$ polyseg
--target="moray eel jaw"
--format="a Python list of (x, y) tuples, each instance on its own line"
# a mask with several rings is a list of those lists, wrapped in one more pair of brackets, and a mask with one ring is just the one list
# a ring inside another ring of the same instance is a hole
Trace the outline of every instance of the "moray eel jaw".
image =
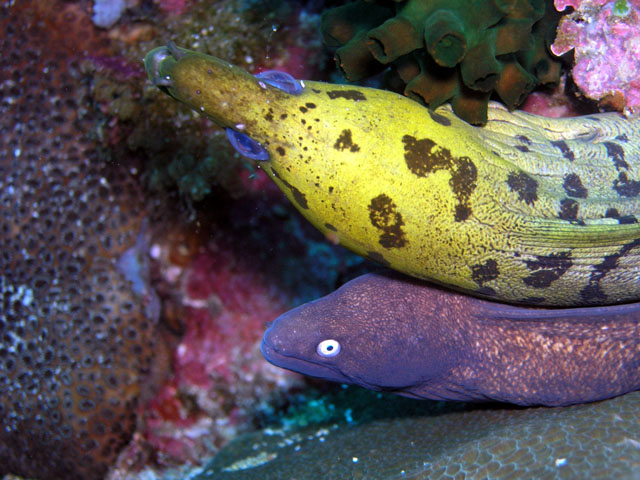
[[(300, 306), (278, 317), (265, 332), (261, 348), (264, 358), (274, 365), (306, 375), (335, 382), (357, 385), (374, 390), (392, 391), (407, 396), (415, 397), (413, 390), (425, 384), (432, 384), (433, 398), (443, 398), (438, 392), (441, 366), (450, 366), (446, 350), (437, 348), (428, 348), (419, 340), (434, 336), (449, 345), (449, 335), (434, 328), (425, 336), (413, 333), (411, 324), (402, 320), (409, 318), (409, 305), (405, 302), (398, 311), (391, 310), (386, 312), (379, 310), (380, 304), (364, 300), (367, 285), (355, 279), (323, 299)], [(331, 356), (322, 351), (321, 345), (329, 340), (338, 345), (339, 351)], [(423, 357), (430, 368), (416, 370), (410, 367), (415, 359)]]
[(331, 381), (340, 383), (353, 384), (353, 381), (339, 370), (328, 363), (324, 364), (314, 363), (299, 357), (294, 353), (287, 354), (286, 350), (278, 337), (278, 334), (272, 329), (268, 329), (265, 334), (261, 346), (261, 351), (265, 359), (274, 365), (282, 368), (306, 375)]
[(145, 68), (152, 83), (171, 96), (212, 120), (220, 126), (247, 133), (257, 141), (266, 140), (268, 123), (264, 118), (271, 104), (278, 104), (287, 94), (245, 71), (222, 60), (199, 53), (180, 48), (170, 43), (168, 46), (156, 48), (149, 52), (144, 59)]

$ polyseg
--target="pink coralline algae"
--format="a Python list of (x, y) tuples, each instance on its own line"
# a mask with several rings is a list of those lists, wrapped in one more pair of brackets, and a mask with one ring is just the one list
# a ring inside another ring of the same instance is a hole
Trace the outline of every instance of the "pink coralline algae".
[(173, 467), (186, 463), (199, 464), (238, 434), (248, 428), (248, 421), (256, 415), (268, 393), (279, 387), (301, 384), (300, 377), (274, 368), (262, 360), (259, 343), (266, 322), (275, 318), (290, 306), (281, 289), (274, 285), (267, 274), (261, 272), (261, 262), (250, 261), (232, 248), (222, 234), (190, 231), (186, 225), (173, 225), (151, 248), (164, 301), (165, 322), (182, 332), (169, 354), (167, 369), (171, 371), (171, 376), (148, 403), (142, 407), (140, 427), (133, 441), (124, 451), (111, 479), (134, 478), (140, 468)]
[(575, 53), (575, 63), (572, 74), (575, 83), (586, 96), (608, 106), (630, 113), (637, 113), (640, 107), (640, 80), (637, 73), (640, 69), (640, 0), (618, 0), (614, 1), (596, 0), (555, 0), (555, 6), (560, 11), (571, 6), (576, 10), (560, 20), (557, 37), (551, 49), (554, 54), (561, 55), (573, 49)]

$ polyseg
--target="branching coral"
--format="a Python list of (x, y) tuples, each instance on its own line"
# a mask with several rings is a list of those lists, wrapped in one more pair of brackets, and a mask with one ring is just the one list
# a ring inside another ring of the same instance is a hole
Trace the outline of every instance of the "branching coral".
[(560, 65), (547, 50), (553, 38), (559, 14), (550, 5), (545, 9), (545, 0), (496, 0), (488, 2), (481, 0), (414, 0), (372, 3), (365, 0), (360, 0), (325, 12), (322, 28), (327, 45), (337, 47), (336, 61), (348, 80), (356, 81), (391, 66), (393, 75), (388, 79), (389, 86), (434, 108), (449, 100), (456, 114), (473, 124), (485, 124), (487, 114), (487, 103), (494, 92), (511, 110), (519, 105), (536, 85), (558, 82)]
[(89, 133), (97, 126), (97, 118), (86, 110), (88, 88), (81, 75), (77, 54), (77, 38), (85, 39), (84, 48), (98, 54), (105, 48), (78, 4), (26, 2), (0, 8), (3, 58), (0, 62), (0, 241), (2, 245), (0, 263), (0, 474), (9, 472), (41, 478), (101, 479), (120, 448), (128, 441), (135, 425), (135, 405), (152, 358), (154, 323), (145, 313), (144, 304), (116, 266), (116, 259), (135, 245), (143, 214), (136, 186), (125, 169), (106, 165)]

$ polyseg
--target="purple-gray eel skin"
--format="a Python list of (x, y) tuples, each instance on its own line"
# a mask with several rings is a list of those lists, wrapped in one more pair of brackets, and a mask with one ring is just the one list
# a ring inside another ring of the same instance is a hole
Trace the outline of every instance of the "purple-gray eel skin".
[(264, 334), (262, 353), (268, 361), (280, 367), (314, 377), (417, 398), (468, 401), (494, 401), (525, 405), (560, 406), (602, 400), (640, 389), (640, 303), (610, 306), (560, 309), (521, 307), (496, 303), (451, 291), (391, 272), (366, 274), (353, 280), (327, 296), (289, 311), (275, 320)]

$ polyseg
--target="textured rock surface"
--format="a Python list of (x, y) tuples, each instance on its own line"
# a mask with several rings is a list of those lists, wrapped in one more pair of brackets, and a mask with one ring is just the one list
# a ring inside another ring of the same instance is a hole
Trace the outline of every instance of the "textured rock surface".
[(288, 430), (272, 429), (239, 438), (222, 451), (198, 478), (222, 480), (272, 480), (285, 478), (298, 480), (351, 478), (372, 480), (409, 478), (414, 479), (553, 478), (597, 478), (636, 479), (640, 466), (640, 391), (610, 401), (564, 408), (511, 409), (429, 402), (422, 403), (372, 394), (368, 406), (380, 412), (365, 421), (349, 425), (342, 422)]
[[(95, 33), (80, 3), (56, 2), (21, 2), (0, 7), (0, 40), (3, 53), (0, 65), (0, 328), (0, 473), (10, 472), (40, 478), (101, 479), (120, 448), (129, 440), (135, 426), (135, 405), (153, 353), (153, 322), (144, 313), (145, 302), (134, 294), (130, 284), (116, 268), (116, 260), (136, 242), (143, 214), (136, 186), (124, 168), (108, 166), (90, 135), (100, 119), (88, 111), (88, 86), (80, 65), (86, 53), (105, 53), (105, 43)], [(83, 39), (81, 52), (77, 50), (79, 37)]]

